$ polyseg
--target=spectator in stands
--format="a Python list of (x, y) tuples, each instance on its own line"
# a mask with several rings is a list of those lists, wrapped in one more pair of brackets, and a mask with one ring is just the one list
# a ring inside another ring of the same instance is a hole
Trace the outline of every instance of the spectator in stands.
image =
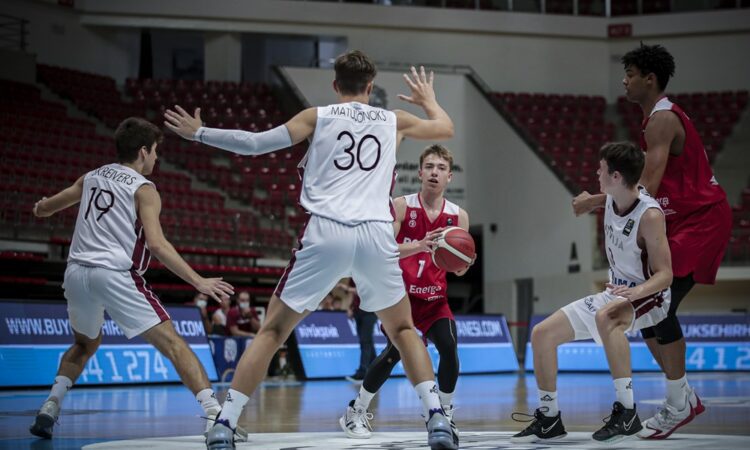
[(344, 311), (342, 298), (338, 296), (334, 296), (332, 302), (331, 306), (331, 310), (336, 311)]
[(218, 309), (214, 310), (210, 317), (210, 334), (223, 336), (228, 335), (227, 322), (228, 315), (231, 308), (235, 304), (234, 300), (232, 303), (228, 302), (225, 302), (219, 305)]
[(318, 307), (318, 310), (327, 311), (333, 311), (334, 309), (333, 305), (334, 297), (332, 292), (329, 292), (324, 298), (323, 300)]
[(227, 316), (226, 326), (231, 336), (240, 337), (254, 337), (260, 328), (260, 320), (255, 308), (251, 306), (251, 299), (248, 292), (244, 291), (239, 293), (237, 301), (237, 306), (230, 309)]
[(196, 294), (190, 302), (185, 303), (185, 306), (193, 306), (199, 309), (199, 310), (204, 328), (207, 334), (209, 334), (211, 329), (210, 316), (208, 310), (208, 296), (202, 293), (198, 292)]

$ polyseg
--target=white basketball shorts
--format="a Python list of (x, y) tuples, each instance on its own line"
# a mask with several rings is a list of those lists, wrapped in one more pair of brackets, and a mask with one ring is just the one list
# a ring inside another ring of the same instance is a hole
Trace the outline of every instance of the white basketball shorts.
[(63, 286), (71, 325), (75, 331), (93, 339), (98, 336), (104, 323), (104, 312), (105, 310), (128, 338), (132, 338), (171, 318), (158, 298), (152, 291), (141, 275), (133, 271), (117, 271), (99, 267), (85, 266), (74, 263), (69, 263), (65, 273)]
[(356, 283), (362, 309), (366, 311), (379, 311), (394, 305), (406, 295), (399, 262), (398, 247), (391, 222), (370, 221), (350, 226), (312, 214), (300, 239), (301, 247), (295, 251), (274, 292), (285, 304), (298, 313), (316, 310), (319, 304), (342, 277), (352, 277)]
[[(615, 296), (605, 291), (575, 301), (561, 308), (567, 317), (575, 333), (575, 340), (593, 339), (601, 345), (601, 338), (598, 331), (595, 318), (597, 311), (610, 302), (621, 297)], [(666, 290), (661, 297), (651, 297), (630, 302), (635, 312), (633, 320), (627, 332), (635, 331), (655, 325), (666, 318), (670, 303), (670, 291)]]

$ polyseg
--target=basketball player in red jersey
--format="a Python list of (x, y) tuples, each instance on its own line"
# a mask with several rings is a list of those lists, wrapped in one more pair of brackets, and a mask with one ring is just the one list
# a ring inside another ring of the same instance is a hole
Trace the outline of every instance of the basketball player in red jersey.
[[(411, 305), (412, 316), (415, 326), (423, 335), (434, 343), (440, 355), (438, 374), (439, 397), (446, 416), (450, 421), (457, 445), (458, 432), (453, 421), (453, 396), (459, 370), (455, 320), (448, 304), (446, 293), (447, 288), (446, 273), (432, 262), (431, 253), (438, 235), (447, 227), (458, 226), (468, 231), (469, 219), (467, 212), (444, 198), (445, 189), (452, 177), (453, 156), (448, 149), (440, 145), (433, 145), (426, 148), (420, 157), (419, 176), (422, 184), (420, 192), (394, 199), (395, 217), (394, 228), (399, 248), (400, 264)], [(340, 419), (340, 425), (349, 438), (366, 439), (371, 437), (369, 420), (373, 416), (367, 409), (375, 394), (385, 382), (400, 359), (399, 351), (389, 340), (385, 349), (368, 368), (357, 398), (351, 401), (345, 413)], [(455, 274), (460, 276), (467, 272), (469, 267)]]
[[(667, 397), (663, 407), (656, 415), (643, 423), (643, 429), (639, 436), (652, 439), (663, 439), (704, 411), (704, 407), (687, 381), (685, 366), (686, 343), (675, 312), (681, 301), (696, 283), (713, 284), (731, 234), (731, 210), (723, 190), (716, 181), (699, 135), (686, 113), (668, 99), (664, 92), (675, 69), (674, 58), (664, 47), (642, 45), (622, 57), (625, 70), (623, 82), (628, 100), (639, 104), (643, 111), (641, 146), (646, 153), (646, 163), (640, 182), (657, 199), (665, 213), (668, 238), (672, 257), (673, 282), (671, 286), (672, 300), (668, 317), (657, 325), (640, 331), (652, 354), (666, 376)], [(604, 205), (605, 194), (594, 195), (584, 192), (573, 200), (574, 211), (578, 216)]]

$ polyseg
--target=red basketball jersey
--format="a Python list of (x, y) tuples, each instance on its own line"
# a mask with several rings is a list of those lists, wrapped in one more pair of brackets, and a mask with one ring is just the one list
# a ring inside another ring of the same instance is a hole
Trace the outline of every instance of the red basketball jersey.
[(676, 114), (680, 120), (685, 131), (685, 142), (682, 154), (678, 155), (670, 155), (657, 193), (652, 193), (664, 211), (667, 222), (682, 220), (696, 211), (710, 205), (726, 201), (726, 194), (716, 180), (699, 134), (689, 118), (680, 107), (665, 97), (658, 101), (650, 115), (644, 119), (642, 125), (641, 146), (644, 151), (648, 151), (645, 136), (646, 127), (651, 116), (658, 111), (669, 110)]
[[(657, 111), (668, 110), (676, 114), (680, 120), (685, 131), (685, 142), (682, 154), (675, 156), (670, 153), (660, 185), (655, 197), (665, 213), (667, 232), (672, 259), (672, 270), (675, 277), (683, 277), (691, 274), (697, 283), (713, 284), (731, 234), (732, 221), (730, 208), (727, 202), (725, 193), (714, 177), (708, 158), (699, 135), (689, 118), (681, 108), (664, 97), (658, 101), (650, 115), (643, 122), (642, 128), (644, 132), (651, 116)], [(648, 150), (643, 134), (640, 142), (644, 151)]]
[[(400, 263), (407, 292), (411, 299), (418, 299), (429, 302), (446, 299), (446, 291), (447, 287), (446, 272), (435, 265), (432, 261), (431, 254), (427, 252), (423, 252), (401, 259)], [(444, 200), (443, 209), (436, 219), (431, 222), (422, 206), (419, 194), (412, 194), (404, 197), (407, 205), (406, 212), (396, 239), (399, 244), (423, 239), (428, 232), (443, 227), (458, 226), (459, 207), (450, 201)]]

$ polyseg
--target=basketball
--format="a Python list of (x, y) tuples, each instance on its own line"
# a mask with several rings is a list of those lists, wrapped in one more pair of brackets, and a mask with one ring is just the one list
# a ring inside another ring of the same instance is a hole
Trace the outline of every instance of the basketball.
[(466, 269), (471, 263), (476, 254), (474, 241), (471, 235), (466, 231), (459, 227), (450, 227), (441, 234), (436, 241), (437, 245), (432, 255), (432, 259), (435, 265), (444, 270), (450, 272), (457, 272)]

